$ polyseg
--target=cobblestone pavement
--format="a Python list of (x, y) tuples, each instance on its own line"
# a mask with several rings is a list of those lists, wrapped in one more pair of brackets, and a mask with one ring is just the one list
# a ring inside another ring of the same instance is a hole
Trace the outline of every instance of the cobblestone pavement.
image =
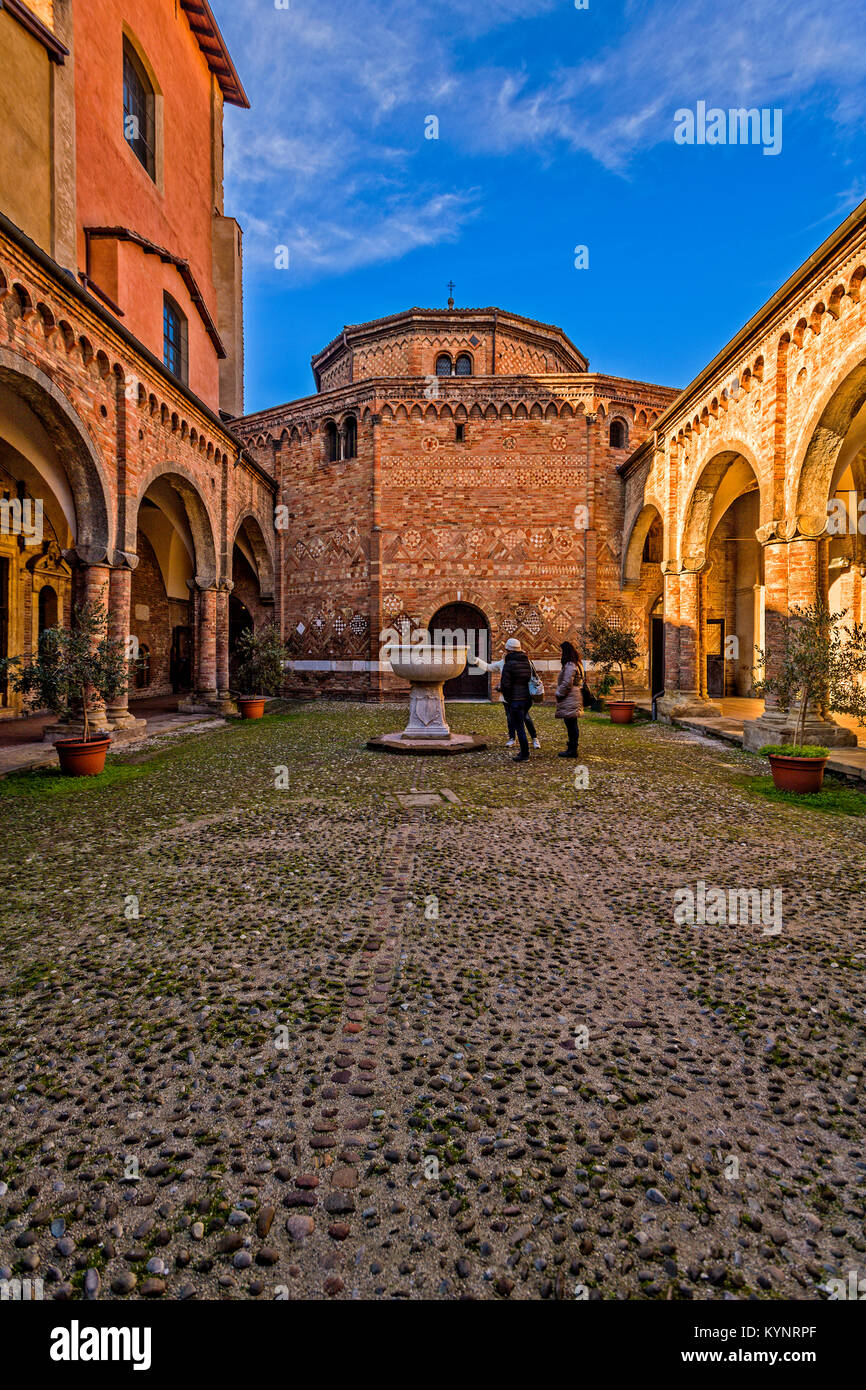
[[(37, 772), (0, 783), (4, 891), (0, 943), (0, 1277), (42, 1278), (46, 1297), (279, 1298), (826, 1298), (828, 1278), (866, 1272), (863, 1046), (866, 1029), (866, 819), (771, 801), (758, 793), (762, 760), (660, 726), (620, 727), (583, 720), (580, 765), (557, 759), (561, 735), (548, 710), (540, 711), (541, 753), (517, 767), (504, 748), (498, 707), (456, 706), (453, 726), (491, 736), (487, 753), (422, 761), (367, 752), (365, 739), (401, 725), (398, 710), (332, 704), (120, 755), (100, 785)], [(676, 924), (675, 893), (709, 887), (781, 890), (783, 927)]]

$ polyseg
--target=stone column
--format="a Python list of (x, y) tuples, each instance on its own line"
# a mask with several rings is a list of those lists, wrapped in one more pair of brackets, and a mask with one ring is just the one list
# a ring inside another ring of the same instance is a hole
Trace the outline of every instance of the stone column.
[(663, 602), (664, 612), (665, 684), (664, 698), (669, 691), (673, 692), (677, 690), (678, 686), (680, 632), (679, 627), (679, 575), (677, 571), (662, 564), (664, 592)]
[(217, 586), (215, 603), (216, 611), (216, 675), (219, 709), (222, 714), (236, 712), (236, 706), (230, 692), (229, 651), (230, 593), (234, 585), (228, 581), (224, 581)]
[[(64, 552), (64, 556), (73, 568), (73, 606), (72, 625), (75, 626), (75, 608), (88, 603), (96, 603), (107, 610), (110, 568), (108, 564), (91, 564), (83, 561), (74, 549)], [(74, 695), (68, 719), (46, 726), (43, 735), (44, 741), (54, 743), (59, 739), (84, 738), (84, 722), (81, 698)], [(91, 691), (88, 702), (88, 722), (91, 733), (105, 733), (111, 730), (103, 701)]]
[[(110, 567), (106, 564), (88, 564), (82, 568), (80, 593), (82, 604), (95, 603), (108, 612), (109, 607)], [(96, 692), (90, 691), (88, 699), (88, 722), (92, 731), (107, 732), (111, 729), (104, 702)], [(83, 714), (81, 721), (83, 726)]]
[[(127, 562), (110, 569), (108, 604), (108, 635), (111, 640), (122, 643), (129, 657), (137, 655), (130, 646), (132, 566)], [(129, 685), (107, 705), (106, 714), (115, 732), (115, 738), (120, 735), (142, 737), (146, 731), (146, 721), (131, 714), (128, 707)]]
[[(814, 605), (819, 595), (819, 537), (801, 534), (795, 521), (775, 521), (759, 529), (757, 536), (763, 547), (765, 590), (765, 661), (763, 674), (769, 678), (777, 676), (782, 665), (783, 621), (795, 605)], [(767, 693), (763, 715), (744, 724), (744, 747), (756, 752), (768, 744), (793, 742), (796, 736), (797, 710), (781, 708), (777, 695)], [(821, 744), (831, 747), (856, 745), (856, 735), (822, 715), (810, 705), (807, 711), (803, 736), (806, 744)]]
[(217, 683), (216, 632), (217, 589), (215, 585), (202, 588), (194, 581), (190, 581), (193, 602), (194, 674), (194, 690), (187, 698), (180, 702), (179, 709), (185, 712), (197, 712), (212, 711), (218, 700)]
[(676, 574), (667, 570), (665, 574), (665, 617), (666, 651), (665, 693), (658, 703), (658, 712), (664, 719), (721, 717), (720, 705), (710, 702), (702, 692), (699, 667), (703, 649), (701, 637), (702, 612), (701, 593), (701, 570), (681, 570)]

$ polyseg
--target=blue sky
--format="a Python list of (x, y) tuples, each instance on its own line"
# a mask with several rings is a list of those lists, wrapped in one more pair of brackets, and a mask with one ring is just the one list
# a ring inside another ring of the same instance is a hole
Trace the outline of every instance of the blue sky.
[[(287, 0), (211, 0), (253, 106), (250, 111), (226, 110), (226, 206), (245, 230), (247, 411), (314, 392), (309, 359), (348, 323), (365, 321), (415, 305), (444, 307), (451, 277), (458, 307), (494, 305), (562, 326), (596, 370), (682, 387), (866, 194), (862, 134), (866, 89), (866, 50), (857, 0), (823, 0), (820, 8), (784, 0), (755, 0), (743, 7), (697, 0), (591, 0), (585, 11), (564, 0)], [(674, 112), (700, 101), (711, 107), (779, 107), (783, 122), (782, 152), (766, 157), (759, 146), (691, 146), (674, 143)], [(589, 269), (574, 269), (576, 245), (589, 247)], [(425, 119), (438, 117), (439, 139), (425, 139)], [(276, 268), (277, 247), (289, 248), (289, 268)]]

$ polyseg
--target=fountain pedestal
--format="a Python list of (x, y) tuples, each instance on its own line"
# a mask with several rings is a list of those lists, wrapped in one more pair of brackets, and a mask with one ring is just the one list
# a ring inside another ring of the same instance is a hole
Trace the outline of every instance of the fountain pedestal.
[(445, 716), (444, 682), (460, 675), (466, 666), (467, 648), (455, 646), (447, 650), (426, 646), (405, 646), (389, 652), (392, 671), (410, 683), (409, 721), (402, 733), (390, 733), (368, 741), (367, 747), (374, 750), (408, 754), (445, 755), (483, 749), (487, 743), (475, 735), (452, 734)]

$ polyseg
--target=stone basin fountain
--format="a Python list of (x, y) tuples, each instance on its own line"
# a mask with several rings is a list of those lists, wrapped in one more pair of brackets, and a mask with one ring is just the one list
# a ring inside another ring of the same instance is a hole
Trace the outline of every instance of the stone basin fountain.
[(443, 755), (478, 750), (486, 747), (485, 741), (475, 735), (452, 734), (446, 719), (443, 688), (445, 682), (460, 675), (467, 665), (467, 647), (462, 645), (405, 644), (389, 648), (386, 653), (394, 674), (410, 683), (409, 722), (401, 733), (390, 733), (368, 741), (367, 748), (390, 752)]

